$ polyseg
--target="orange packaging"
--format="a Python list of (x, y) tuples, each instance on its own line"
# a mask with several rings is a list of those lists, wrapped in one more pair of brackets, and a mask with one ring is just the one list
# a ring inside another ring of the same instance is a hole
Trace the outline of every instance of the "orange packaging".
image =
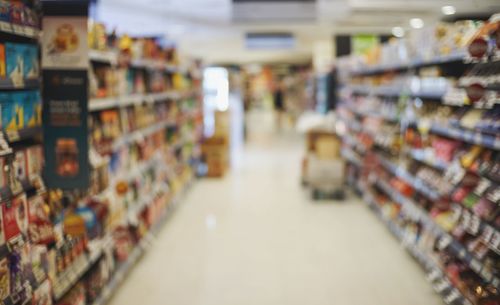
[(5, 48), (4, 44), (0, 44), (0, 77), (4, 78), (5, 76), (6, 78), (6, 63)]

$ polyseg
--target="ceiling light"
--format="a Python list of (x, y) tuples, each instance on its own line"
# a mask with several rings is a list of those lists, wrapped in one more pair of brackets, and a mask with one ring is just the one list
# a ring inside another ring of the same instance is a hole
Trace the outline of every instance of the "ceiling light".
[(453, 6), (447, 5), (449, 6), (443, 6), (441, 9), (442, 13), (445, 15), (452, 15), (456, 13), (456, 8)]
[(414, 18), (410, 19), (409, 23), (411, 27), (416, 29), (420, 29), (424, 27), (424, 21), (422, 19), (418, 18)]
[(401, 27), (394, 27), (393, 26), (392, 31), (393, 36), (400, 38), (404, 36), (405, 32), (403, 28)]

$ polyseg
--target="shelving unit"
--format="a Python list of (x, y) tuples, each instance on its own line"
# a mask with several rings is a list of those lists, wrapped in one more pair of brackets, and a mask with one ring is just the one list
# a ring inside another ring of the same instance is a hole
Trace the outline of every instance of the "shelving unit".
[[(500, 258), (500, 228), (497, 221), (490, 219), (499, 208), (500, 201), (495, 195), (500, 189), (500, 182), (488, 171), (499, 165), (500, 133), (490, 124), (484, 123), (472, 129), (470, 123), (462, 125), (461, 118), (469, 113), (482, 111), (484, 117), (498, 109), (498, 103), (492, 95), (486, 95), (472, 106), (463, 88), (464, 84), (472, 79), (477, 82), (486, 84), (487, 90), (498, 90), (482, 76), (473, 76), (477, 65), (485, 65), (484, 60), (471, 60), (464, 50), (426, 60), (414, 60), (406, 63), (387, 66), (376, 65), (366, 68), (343, 71), (345, 85), (342, 90), (343, 103), (338, 110), (339, 117), (347, 127), (347, 133), (343, 137), (342, 155), (350, 167), (348, 180), (389, 229), (428, 273), (428, 279), (446, 304), (465, 305), (478, 305), (473, 287), (468, 286), (472, 282), (491, 293), (500, 289), (500, 272), (492, 262)], [(420, 69), (453, 73), (441, 78), (456, 79), (438, 90), (410, 90), (409, 79), (414, 80)], [(489, 214), (475, 207), (480, 200), (485, 209), (493, 208)], [(459, 266), (460, 274), (450, 273), (449, 266)], [(387, 85), (387, 78), (399, 85)], [(385, 145), (380, 145), (379, 137), (383, 138)], [(468, 282), (464, 284), (463, 276), (468, 276)], [(458, 87), (449, 87), (452, 82)]]

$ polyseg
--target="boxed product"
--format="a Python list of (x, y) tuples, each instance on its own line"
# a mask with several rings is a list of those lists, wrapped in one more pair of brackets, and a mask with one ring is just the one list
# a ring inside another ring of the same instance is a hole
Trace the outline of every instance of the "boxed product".
[(23, 96), (19, 98), (23, 100), (23, 122), (25, 127), (32, 127), (39, 126), (41, 123), (40, 117), (41, 107), (41, 102), (40, 95), (38, 91), (30, 91), (23, 94), (19, 94)]
[(6, 76), (10, 79), (16, 84), (22, 83), (24, 75), (24, 49), (25, 51), (24, 45), (15, 43), (7, 42), (5, 45), (6, 67)]
[(10, 241), (20, 237), (21, 233), (26, 234), (28, 227), (28, 214), (27, 199), (25, 194), (21, 194), (14, 198), (9, 202), (2, 204), (2, 222), (6, 241)]
[(1, 0), (0, 3), (0, 22), (5, 22), (9, 23), (10, 21), (10, 5), (9, 1), (5, 1)]
[(53, 243), (55, 240), (53, 225), (47, 212), (46, 205), (44, 198), (40, 195), (36, 195), (28, 198), (29, 220), (29, 237), (30, 241), (34, 244), (43, 244), (45, 245)]
[(41, 174), (44, 160), (43, 159), (43, 149), (41, 145), (35, 145), (27, 148), (26, 151), (27, 157), (26, 155), (27, 171), (28, 179), (32, 180), (39, 177)]
[(19, 150), (15, 152), (15, 157), (14, 170), (15, 178), (19, 181), (26, 181), (28, 177), (27, 174), (26, 154), (26, 150)]
[(5, 46), (2, 42), (0, 45), (0, 78), (5, 78), (6, 76), (6, 61)]
[(38, 53), (39, 53), (38, 46), (34, 45), (23, 45), (23, 64), (24, 62), (23, 71), (23, 78), (29, 79), (38, 78), (40, 71)]

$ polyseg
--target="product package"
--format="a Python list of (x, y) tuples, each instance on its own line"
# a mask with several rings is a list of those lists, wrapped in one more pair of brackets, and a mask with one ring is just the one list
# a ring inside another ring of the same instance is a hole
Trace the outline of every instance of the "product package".
[(6, 76), (13, 81), (14, 84), (20, 84), (23, 82), (24, 70), (24, 45), (20, 44), (7, 42), (5, 43), (6, 65)]
[(52, 292), (50, 282), (51, 281), (45, 280), (33, 293), (32, 305), (52, 305)]
[(42, 195), (36, 195), (28, 198), (29, 218), (29, 235), (30, 241), (34, 244), (40, 244), (47, 245), (53, 243), (55, 240), (54, 230), (53, 225), (51, 221), (47, 212), (47, 206), (44, 199)]
[(6, 241), (12, 241), (17, 239), (21, 237), (21, 233), (26, 235), (28, 226), (28, 218), (27, 199), (25, 194), (22, 194), (15, 197), (9, 202), (2, 204), (2, 220), (4, 231)]
[(23, 54), (23, 77), (26, 79), (35, 79), (39, 77), (40, 71), (39, 60), (38, 55), (39, 51), (37, 45), (27, 45), (27, 44), (22, 46)]
[(5, 78), (6, 76), (6, 62), (5, 45), (2, 43), (0, 43), (0, 78)]

